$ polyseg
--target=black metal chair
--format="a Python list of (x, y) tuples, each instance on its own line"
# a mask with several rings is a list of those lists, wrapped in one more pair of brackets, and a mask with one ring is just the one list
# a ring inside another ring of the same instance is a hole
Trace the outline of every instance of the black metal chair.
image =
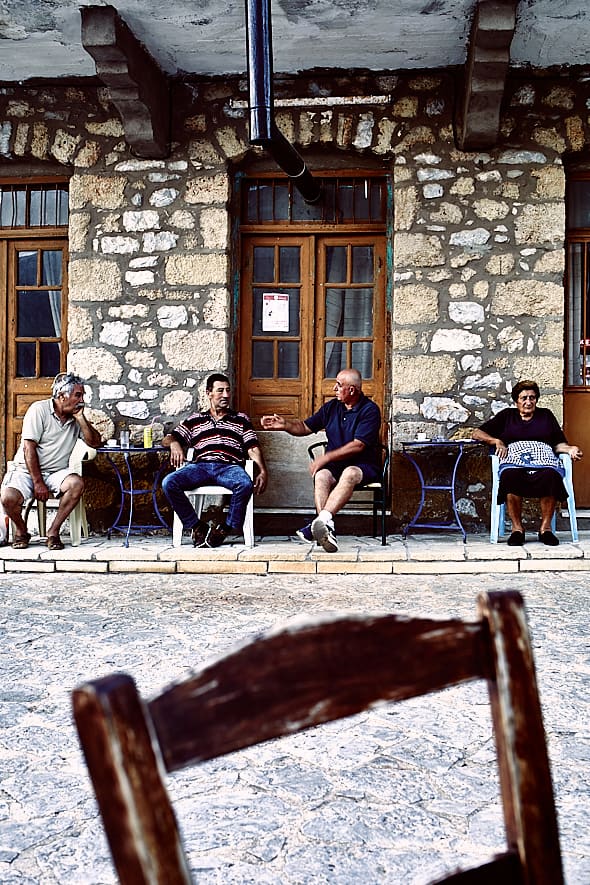
[[(382, 451), (382, 467), (380, 479), (372, 482), (359, 484), (355, 487), (355, 491), (370, 492), (372, 496), (372, 536), (377, 537), (377, 525), (380, 518), (381, 530), (381, 545), (386, 546), (386, 514), (389, 497), (389, 470), (390, 456), (388, 447), (383, 444), (379, 444)], [(308, 453), (311, 460), (315, 458), (316, 450), (321, 448), (324, 452), (327, 444), (324, 440), (313, 444), (308, 447)]]

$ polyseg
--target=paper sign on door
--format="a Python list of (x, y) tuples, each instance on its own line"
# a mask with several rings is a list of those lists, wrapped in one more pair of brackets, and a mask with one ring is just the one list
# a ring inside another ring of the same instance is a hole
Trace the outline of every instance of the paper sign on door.
[(289, 332), (289, 294), (269, 293), (263, 293), (262, 297), (263, 301), (262, 332)]

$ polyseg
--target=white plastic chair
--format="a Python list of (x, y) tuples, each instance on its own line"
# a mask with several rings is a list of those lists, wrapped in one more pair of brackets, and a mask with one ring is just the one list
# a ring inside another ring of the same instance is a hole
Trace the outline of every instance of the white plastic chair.
[[(490, 538), (490, 543), (497, 543), (499, 535), (503, 536), (507, 533), (505, 505), (497, 503), (499, 483), (499, 470), (500, 458), (495, 454), (491, 454), (492, 468), (491, 515)], [(567, 502), (571, 533), (573, 542), (578, 541), (578, 532), (575, 500), (572, 476), (572, 461), (569, 454), (559, 454), (565, 473), (563, 480), (565, 488), (568, 493)], [(555, 511), (552, 518), (552, 532), (556, 531), (556, 516)]]
[[(82, 535), (86, 540), (89, 536), (89, 531), (85, 505), (82, 497), (68, 517), (71, 545), (80, 546)], [(96, 457), (97, 450), (86, 444), (83, 440), (79, 439), (75, 444), (68, 462), (72, 472), (82, 476), (82, 461), (91, 460)], [(24, 518), (26, 524), (31, 508), (36, 505), (39, 535), (42, 539), (47, 536), (47, 503), (30, 498), (25, 503), (25, 513)], [(7, 469), (11, 466), (13, 462), (8, 462)], [(14, 528), (12, 524), (12, 535), (14, 539)]]
[[(231, 489), (218, 485), (204, 485), (185, 492), (199, 519), (200, 518), (206, 496), (232, 495)], [(245, 547), (254, 547), (253, 502), (253, 493), (248, 502), (243, 528)], [(182, 541), (183, 525), (178, 515), (174, 512), (173, 525), (173, 547), (181, 547)], [(244, 468), (252, 480), (254, 476), (254, 464), (253, 460), (247, 460)], [(192, 460), (192, 453), (190, 448), (187, 453), (187, 460)]]

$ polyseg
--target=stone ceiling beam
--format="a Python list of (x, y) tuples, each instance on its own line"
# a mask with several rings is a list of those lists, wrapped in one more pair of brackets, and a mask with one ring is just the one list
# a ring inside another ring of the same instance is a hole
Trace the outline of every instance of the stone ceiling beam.
[(81, 7), (82, 29), (82, 45), (94, 60), (98, 76), (110, 90), (111, 98), (121, 117), (127, 142), (135, 155), (144, 158), (164, 158), (170, 153), (170, 101), (168, 80), (145, 48), (137, 39), (113, 6), (95, 7)]
[(497, 143), (499, 135), (500, 113), (510, 59), (510, 48), (516, 25), (516, 8), (519, 0), (481, 0), (476, 9), (471, 29), (469, 49), (465, 72), (464, 95), (458, 109), (459, 113), (455, 128), (458, 145), (462, 150), (473, 150), (491, 148)]

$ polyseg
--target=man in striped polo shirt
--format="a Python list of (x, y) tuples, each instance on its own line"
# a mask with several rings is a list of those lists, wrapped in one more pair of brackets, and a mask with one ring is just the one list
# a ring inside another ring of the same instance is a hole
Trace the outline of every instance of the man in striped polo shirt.
[[(223, 374), (216, 373), (209, 376), (206, 383), (206, 391), (211, 407), (207, 410), (192, 414), (173, 429), (163, 440), (163, 446), (170, 446), (170, 463), (178, 469), (164, 477), (162, 488), (166, 497), (186, 529), (190, 530), (194, 547), (219, 547), (230, 534), (241, 534), (247, 506), (253, 490), (257, 495), (264, 491), (267, 481), (267, 471), (256, 433), (248, 416), (242, 412), (237, 412), (230, 408), (231, 390), (229, 379)], [(185, 492), (203, 485), (220, 485), (232, 490), (226, 521), (210, 526), (198, 518)], [(251, 458), (256, 464), (256, 475), (253, 483), (244, 468), (246, 458)], [(186, 462), (186, 453), (189, 448), (194, 449), (193, 461)]]

